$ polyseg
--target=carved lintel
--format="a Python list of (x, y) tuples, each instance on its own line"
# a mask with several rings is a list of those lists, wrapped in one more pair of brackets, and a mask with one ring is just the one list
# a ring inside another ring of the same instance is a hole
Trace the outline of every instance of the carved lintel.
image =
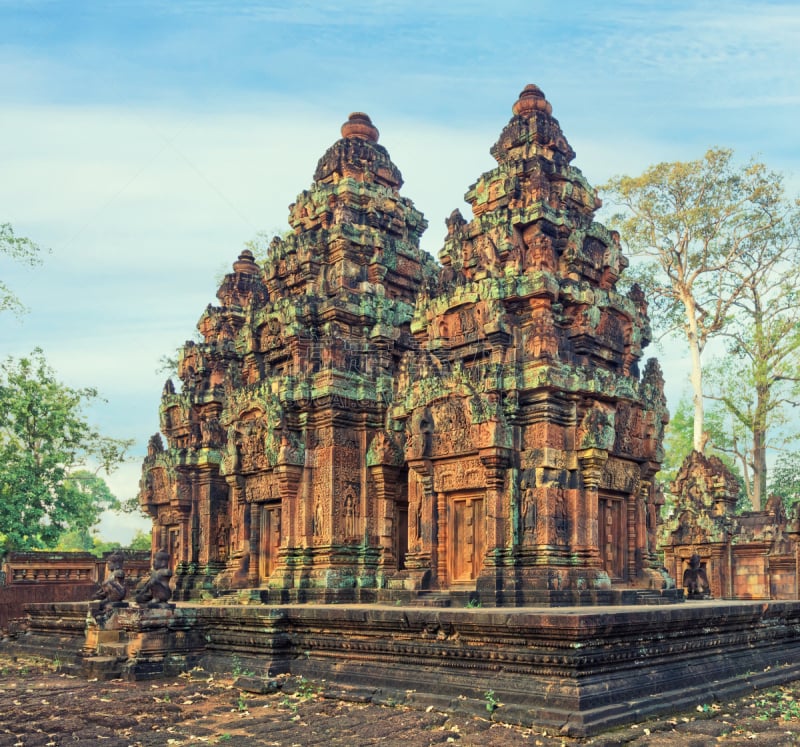
[(416, 459), (408, 461), (408, 467), (422, 477), (424, 482), (425, 478), (432, 479), (433, 471), (433, 466), (430, 459)]
[(652, 480), (653, 476), (661, 469), (661, 464), (653, 461), (647, 461), (640, 464), (641, 475), (643, 483)]

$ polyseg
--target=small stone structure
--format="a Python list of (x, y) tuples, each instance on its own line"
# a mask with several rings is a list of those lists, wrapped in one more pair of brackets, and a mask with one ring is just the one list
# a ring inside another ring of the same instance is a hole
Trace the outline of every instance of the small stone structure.
[(780, 499), (774, 496), (768, 500), (763, 511), (735, 514), (734, 510), (740, 489), (738, 482), (721, 460), (694, 451), (687, 457), (671, 487), (671, 491), (676, 497), (676, 506), (673, 516), (663, 526), (665, 567), (675, 579), (683, 579), (693, 556), (699, 556), (700, 567), (708, 578), (711, 597), (718, 599), (798, 599), (797, 580), (797, 534), (790, 536), (792, 529)]
[[(30, 603), (61, 602), (84, 600), (92, 596), (98, 589), (104, 578), (104, 567), (107, 561), (86, 552), (29, 551), (7, 553), (2, 562), (2, 582), (0, 586), (0, 629), (7, 629), (14, 619), (23, 615), (24, 605)], [(151, 553), (129, 551), (124, 554), (127, 570), (126, 584), (132, 589), (147, 573)]]
[(374, 601), (429, 591), (477, 595), (485, 605), (611, 602), (613, 589), (662, 589), (667, 583), (654, 553), (659, 495), (654, 488), (667, 412), (660, 369), (654, 358), (639, 366), (650, 336), (646, 301), (637, 286), (625, 294), (616, 285), (627, 264), (617, 236), (593, 219), (600, 200), (572, 161), (575, 156), (541, 90), (528, 85), (513, 106), (513, 116), (491, 150), (498, 166), (480, 176), (466, 194), (473, 218), (451, 214), (438, 266), (418, 245), (427, 221), (399, 190), (403, 181), (367, 115), (355, 112), (342, 127), (342, 137), (320, 158), (312, 185), (290, 208), (290, 234), (274, 238), (262, 267), (244, 250), (198, 323), (203, 342), (185, 344), (179, 362), (180, 387), (167, 380), (160, 405), (162, 435), (152, 437), (143, 469), (139, 502), (153, 518), (153, 548), (166, 547), (175, 562), (176, 599), (190, 598), (207, 590), (260, 589), (262, 600)]

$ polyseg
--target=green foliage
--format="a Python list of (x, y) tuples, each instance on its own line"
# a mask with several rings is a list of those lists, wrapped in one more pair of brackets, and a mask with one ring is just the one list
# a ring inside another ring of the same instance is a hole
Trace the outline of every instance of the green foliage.
[(149, 551), (151, 548), (151, 537), (149, 533), (144, 532), (141, 530), (137, 530), (133, 537), (128, 545), (128, 549), (139, 551)]
[(691, 453), (693, 446), (693, 419), (691, 402), (683, 396), (671, 416), (665, 430), (664, 443), (664, 457), (658, 477), (667, 487), (676, 478), (678, 470), (687, 456)]
[(62, 551), (80, 551), (89, 552), (101, 559), (106, 554), (121, 548), (121, 543), (114, 541), (105, 541), (85, 528), (68, 530), (62, 534), (54, 549)]
[(94, 388), (74, 389), (59, 382), (46, 362), (41, 350), (36, 348), (30, 356), (16, 360), (9, 358), (0, 365), (0, 550), (53, 547), (66, 530), (87, 530), (97, 522), (103, 509), (119, 507), (119, 503), (99, 476), (86, 468), (92, 463), (108, 472), (123, 461), (125, 453), (131, 442), (104, 437), (87, 422), (83, 408), (99, 397)]
[(57, 543), (53, 549), (60, 551), (77, 551), (90, 552), (98, 557), (102, 557), (106, 554), (118, 549), (125, 549), (139, 551), (148, 551), (152, 548), (150, 535), (139, 530), (128, 545), (123, 548), (122, 543), (115, 541), (106, 541), (91, 532), (90, 528), (80, 528), (66, 531), (60, 536)]
[[(39, 256), (40, 248), (28, 238), (16, 236), (11, 225), (7, 223), (0, 223), (0, 259), (4, 256), (10, 260), (30, 265), (35, 265), (41, 262)], [(18, 314), (24, 311), (24, 306), (16, 295), (6, 284), (0, 281), (0, 313), (8, 311)]]
[(494, 690), (490, 689), (484, 693), (485, 707), (488, 713), (492, 713), (499, 707), (502, 705), (497, 698)]
[(770, 494), (778, 495), (782, 500), (789, 516), (796, 516), (800, 503), (800, 453), (796, 452), (781, 453), (776, 460), (770, 475), (769, 488)]
[(734, 453), (742, 468), (748, 493), (757, 509), (765, 501), (768, 478), (767, 449), (782, 448), (796, 436), (788, 409), (797, 405), (800, 394), (800, 277), (795, 269), (800, 261), (800, 210), (787, 209), (782, 233), (776, 228), (766, 246), (757, 245), (739, 257), (723, 283), (739, 289), (732, 316), (723, 333), (726, 341), (726, 355), (716, 361), (709, 370), (709, 396), (724, 408), (730, 419)]
[(660, 163), (649, 168), (639, 177), (615, 177), (601, 187), (622, 210), (612, 216), (610, 223), (621, 232), (627, 251), (640, 260), (631, 270), (638, 275), (637, 280), (654, 300), (658, 312), (653, 314), (655, 324), (665, 331), (684, 330), (687, 323), (687, 293), (697, 304), (695, 319), (701, 350), (707, 339), (726, 324), (737, 288), (720, 286), (720, 280), (740, 256), (759, 252), (784, 230), (783, 220), (787, 205), (784, 201), (781, 175), (768, 170), (764, 164), (752, 161), (740, 168), (734, 164), (732, 150), (712, 147), (701, 159), (688, 162)]
[[(669, 492), (670, 486), (687, 456), (691, 453), (693, 446), (693, 426), (692, 403), (685, 397), (680, 400), (671, 417), (665, 432), (664, 446), (665, 456), (658, 478), (663, 483), (665, 490), (665, 505), (664, 509), (667, 514), (674, 508), (674, 499)], [(731, 438), (729, 432), (729, 426), (719, 409), (713, 409), (708, 412), (706, 419), (708, 442), (705, 454), (716, 456), (730, 469), (740, 484), (740, 495), (736, 508), (737, 512), (748, 510), (751, 506), (744, 487), (744, 482), (739, 467), (730, 452)]]
[(772, 721), (776, 720), (793, 721), (800, 719), (800, 704), (794, 697), (790, 689), (786, 688), (779, 688), (764, 692), (754, 700), (754, 707), (758, 710), (756, 718), (763, 721)]

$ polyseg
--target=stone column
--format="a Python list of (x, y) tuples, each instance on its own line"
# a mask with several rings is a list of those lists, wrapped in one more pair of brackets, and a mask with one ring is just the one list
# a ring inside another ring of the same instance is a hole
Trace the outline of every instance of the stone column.
[(602, 564), (599, 547), (600, 535), (598, 524), (598, 493), (602, 478), (604, 466), (608, 458), (608, 453), (605, 449), (590, 448), (578, 451), (578, 457), (583, 483), (583, 487), (579, 501), (585, 521), (583, 536), (577, 538), (580, 543), (575, 550), (581, 553), (587, 567), (601, 568)]
[(378, 542), (383, 551), (381, 563), (384, 571), (388, 573), (397, 570), (398, 558), (398, 550), (395, 546), (396, 537), (395, 516), (395, 506), (398, 496), (398, 481), (400, 477), (400, 469), (394, 466), (380, 464), (368, 467), (369, 472), (372, 477), (375, 489), (375, 517)]
[(248, 585), (254, 588), (259, 585), (260, 547), (261, 521), (261, 506), (257, 503), (252, 503), (249, 505), (250, 515), (250, 559), (248, 573)]
[(408, 486), (409, 510), (409, 552), (406, 558), (406, 568), (415, 582), (415, 587), (420, 588), (426, 583), (423, 579), (437, 568), (438, 553), (435, 543), (438, 539), (438, 529), (434, 522), (439, 520), (434, 514), (432, 483), (432, 466), (429, 460), (422, 459), (409, 462)]
[(486, 545), (487, 555), (493, 555), (495, 549), (506, 549), (511, 533), (510, 501), (506, 501), (506, 475), (510, 466), (511, 456), (510, 449), (492, 448), (480, 450), (480, 458), (485, 470), (486, 498)]

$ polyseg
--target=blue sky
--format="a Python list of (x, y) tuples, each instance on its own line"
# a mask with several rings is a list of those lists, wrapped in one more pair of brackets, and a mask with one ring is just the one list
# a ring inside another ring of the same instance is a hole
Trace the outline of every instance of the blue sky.
[[(286, 230), (287, 207), (310, 182), (317, 160), (338, 135), (350, 110), (368, 111), (405, 179), (404, 190), (431, 222), (422, 244), (435, 255), (445, 232), (443, 222), (478, 175), (494, 165), (488, 150), (510, 116), (510, 107), (525, 83), (537, 83), (545, 92), (577, 156), (575, 163), (595, 186), (617, 173), (637, 173), (657, 161), (695, 159), (713, 145), (732, 147), (743, 161), (754, 155), (787, 175), (792, 192), (800, 194), (800, 53), (800, 6), (794, 2), (502, 2), (281, 2), (54, 2), (0, 0), (0, 219), (51, 250), (40, 267), (30, 270), (0, 261), (0, 274), (31, 309), (25, 317), (0, 319), (0, 354), (22, 355), (39, 344), (62, 378), (73, 385), (96, 385), (109, 402), (91, 413), (108, 435), (136, 438), (135, 460), (110, 478), (121, 498), (134, 494), (147, 438), (158, 428), (157, 407), (164, 376), (156, 373), (159, 357), (194, 335), (195, 323), (244, 243), (258, 232)], [(686, 386), (686, 365), (679, 347), (662, 352), (672, 406)], [(103, 536), (125, 539), (135, 526), (130, 519), (110, 518), (102, 527)]]

